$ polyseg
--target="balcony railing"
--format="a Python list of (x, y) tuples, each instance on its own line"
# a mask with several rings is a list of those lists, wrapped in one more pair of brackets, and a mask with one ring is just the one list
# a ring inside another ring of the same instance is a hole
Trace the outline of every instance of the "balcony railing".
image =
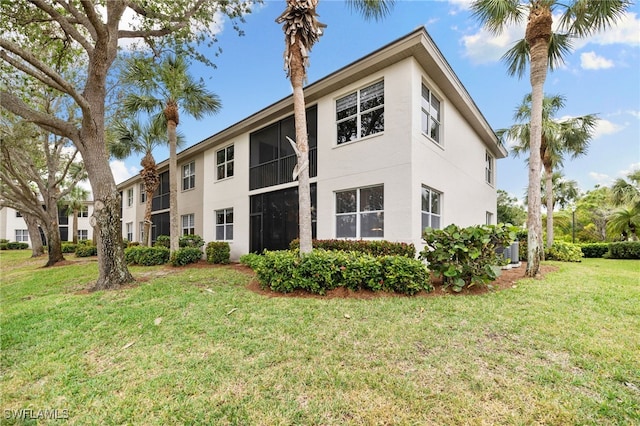
[[(267, 162), (250, 168), (250, 190), (257, 189), (280, 184), (288, 183), (293, 181), (292, 174), (298, 158), (294, 155), (285, 157)], [(311, 149), (309, 152), (309, 172), (311, 178), (317, 176), (317, 149)]]

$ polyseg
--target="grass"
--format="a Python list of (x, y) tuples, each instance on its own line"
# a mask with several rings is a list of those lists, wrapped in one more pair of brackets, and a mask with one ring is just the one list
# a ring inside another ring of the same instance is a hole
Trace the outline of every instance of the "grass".
[(613, 425), (640, 424), (640, 285), (638, 279), (640, 261), (587, 259), (580, 264), (552, 263), (560, 269), (541, 280), (523, 280), (513, 289), (477, 296), (447, 296), (435, 298), (385, 297), (373, 300), (270, 298), (250, 292), (245, 287), (251, 278), (229, 267), (170, 269), (162, 267), (132, 268), (133, 276), (145, 278), (132, 288), (108, 292), (81, 292), (98, 275), (95, 261), (44, 269), (25, 252), (1, 252), (2, 402), (3, 424), (35, 424), (36, 420), (8, 418), (13, 410), (68, 410), (68, 425), (114, 424), (363, 425), (536, 424), (557, 425), (578, 424)]

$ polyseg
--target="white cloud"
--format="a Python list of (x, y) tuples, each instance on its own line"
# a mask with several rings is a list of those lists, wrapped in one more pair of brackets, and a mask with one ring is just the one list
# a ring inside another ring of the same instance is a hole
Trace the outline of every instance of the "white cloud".
[(625, 177), (634, 172), (640, 170), (640, 162), (636, 162), (638, 163), (634, 163), (630, 164), (626, 170), (620, 170), (618, 173), (619, 176)]
[(601, 173), (595, 172), (590, 172), (589, 175), (596, 183), (603, 185), (607, 185), (607, 184), (611, 183), (612, 179), (609, 175)]
[(603, 119), (599, 119), (597, 122), (593, 137), (595, 139), (599, 138), (599, 137), (607, 135), (616, 133), (624, 129), (624, 127), (607, 120)]
[(640, 111), (638, 110), (628, 110), (625, 112), (632, 116), (636, 118), (640, 119)]
[[(640, 19), (638, 19), (636, 13), (627, 13), (622, 18), (614, 27), (599, 32), (589, 37), (579, 39), (575, 39), (574, 44), (575, 51), (580, 49), (588, 44), (607, 45), (614, 44), (624, 44), (632, 46), (636, 46), (640, 45)], [(554, 16), (554, 21), (557, 19)]]
[(138, 173), (138, 169), (136, 167), (132, 166), (127, 167), (123, 161), (119, 160), (114, 160), (110, 162), (111, 170), (113, 174), (116, 185), (130, 178)]
[(584, 69), (588, 69), (592, 70), (605, 69), (612, 68), (614, 65), (613, 61), (597, 55), (594, 51), (591, 51), (580, 54), (581, 66)]

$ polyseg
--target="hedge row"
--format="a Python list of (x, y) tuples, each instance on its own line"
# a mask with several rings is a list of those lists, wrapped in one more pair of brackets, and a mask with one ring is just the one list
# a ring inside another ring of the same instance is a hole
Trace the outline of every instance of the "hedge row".
[[(327, 250), (353, 251), (367, 254), (375, 256), (391, 256), (395, 255), (415, 258), (416, 252), (414, 245), (400, 242), (393, 242), (382, 240), (353, 240), (332, 239), (328, 240), (312, 240), (313, 248)], [(290, 250), (295, 250), (299, 249), (299, 240), (295, 239), (290, 244)]]
[(262, 287), (284, 293), (301, 290), (323, 295), (329, 290), (341, 287), (356, 291), (363, 289), (401, 293), (411, 295), (421, 291), (432, 291), (432, 287), (427, 269), (419, 260), (403, 256), (377, 256), (351, 251), (317, 249), (310, 253), (301, 256), (298, 251), (265, 251), (262, 256), (254, 255), (242, 256), (243, 263), (251, 264)]
[(28, 247), (30, 246), (26, 243), (22, 242), (1, 242), (0, 245), (0, 250), (22, 250), (30, 248)]
[(601, 258), (605, 256), (609, 250), (609, 243), (587, 243), (583, 244), (578, 244), (585, 258)]
[(636, 241), (627, 241), (625, 242), (615, 242), (609, 244), (609, 250), (605, 257), (612, 259), (640, 259), (640, 242)]

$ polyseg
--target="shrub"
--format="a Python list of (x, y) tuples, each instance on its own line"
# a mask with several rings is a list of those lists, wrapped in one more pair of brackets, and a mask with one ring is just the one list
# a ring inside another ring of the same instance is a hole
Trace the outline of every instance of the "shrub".
[(586, 244), (580, 244), (579, 246), (585, 258), (601, 258), (605, 256), (609, 249), (609, 243), (588, 243)]
[(154, 244), (155, 247), (163, 247), (170, 248), (170, 237), (166, 235), (158, 235)]
[(568, 262), (580, 262), (583, 255), (581, 248), (577, 245), (560, 241), (555, 241), (551, 247), (545, 250), (545, 260), (554, 260)]
[(162, 246), (158, 247), (135, 246), (125, 249), (125, 261), (130, 264), (136, 264), (146, 266), (160, 265), (168, 262), (170, 255), (170, 250), (167, 248)]
[[(247, 253), (249, 254), (242, 255), (239, 260), (240, 263), (251, 268), (251, 269), (255, 270), (259, 265), (262, 261), (262, 256), (258, 254), (254, 253)], [(207, 253), (207, 258), (209, 257)]]
[(496, 246), (508, 246), (516, 237), (515, 228), (503, 224), (496, 226), (485, 225), (462, 228), (452, 224), (443, 229), (426, 228), (423, 234), (427, 247), (420, 254), (421, 258), (426, 259), (431, 270), (438, 276), (442, 277), (444, 288), (452, 286), (454, 291), (459, 292), (466, 286), (472, 286), (476, 284), (486, 284), (497, 278), (493, 266), (505, 264), (505, 259), (495, 252)]
[(354, 290), (364, 289), (391, 291), (408, 294), (413, 294), (422, 290), (430, 291), (432, 289), (426, 268), (419, 260), (401, 256), (392, 256), (378, 257), (357, 252), (349, 252), (317, 249), (300, 257), (299, 251), (265, 251), (260, 262), (256, 262), (256, 275), (263, 288), (269, 288), (274, 291), (287, 293), (297, 290), (303, 290), (318, 294), (324, 294), (329, 290), (339, 287), (344, 287)]
[(199, 249), (203, 247), (205, 242), (199, 235), (192, 234), (188, 235), (184, 235), (180, 236), (179, 241), (179, 247), (194, 247)]
[(20, 242), (8, 242), (7, 245), (7, 249), (10, 250), (21, 250), (28, 249), (29, 247), (28, 243)]
[(78, 244), (68, 243), (62, 243), (61, 245), (62, 253), (73, 253), (76, 251), (77, 245)]
[[(354, 251), (369, 254), (375, 256), (398, 255), (415, 258), (416, 253), (414, 245), (400, 242), (393, 242), (381, 240), (349, 240), (334, 239), (330, 240), (312, 240), (313, 248), (329, 250)], [(290, 242), (290, 249), (295, 250), (299, 249), (299, 240), (297, 239)]]
[(134, 241), (130, 242), (128, 242), (125, 248), (139, 246), (140, 244), (140, 242)]
[(528, 256), (527, 252), (528, 248), (528, 230), (520, 230), (516, 232), (516, 238), (519, 242), (519, 261), (528, 261)]
[(4, 244), (9, 243), (9, 240), (7, 239), (0, 239), (0, 244)]
[(97, 247), (92, 245), (78, 244), (75, 251), (75, 255), (78, 257), (85, 257), (96, 256), (97, 254)]
[(170, 259), (170, 263), (174, 266), (183, 266), (188, 264), (195, 263), (199, 262), (202, 258), (202, 252), (200, 248), (194, 247), (183, 247), (171, 253)]
[(207, 244), (206, 251), (206, 257), (208, 263), (221, 264), (226, 264), (230, 262), (230, 246), (228, 242), (216, 241), (212, 241)]
[(0, 250), (8, 250), (8, 243), (4, 242), (0, 242)]
[(610, 243), (608, 252), (605, 257), (613, 259), (640, 259), (640, 242), (634, 241), (627, 241), (625, 242), (616, 242)]

